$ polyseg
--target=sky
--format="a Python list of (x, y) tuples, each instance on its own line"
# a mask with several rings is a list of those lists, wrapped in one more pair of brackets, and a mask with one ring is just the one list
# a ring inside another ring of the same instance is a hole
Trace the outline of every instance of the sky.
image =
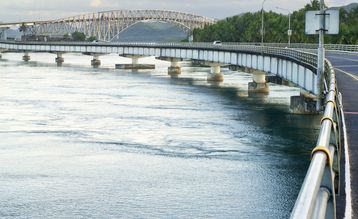
[[(175, 0), (70, 0), (72, 1), (64, 0), (0, 0), (0, 21), (5, 22), (33, 21), (54, 19), (67, 17), (85, 13), (111, 10), (128, 9), (152, 9), (171, 10), (196, 14), (218, 19), (220, 19), (250, 11), (251, 12), (260, 10), (263, 0)], [(288, 13), (284, 11), (276, 8), (278, 6), (293, 11), (301, 8), (311, 0), (267, 0), (264, 4), (265, 10), (271, 10), (279, 12)], [(354, 2), (358, 2), (358, 0), (325, 0), (328, 7), (346, 5)]]

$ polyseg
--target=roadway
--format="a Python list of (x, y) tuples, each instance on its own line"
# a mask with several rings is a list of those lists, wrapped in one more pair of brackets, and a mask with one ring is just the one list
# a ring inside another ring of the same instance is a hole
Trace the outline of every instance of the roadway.
[[(351, 179), (352, 201), (354, 218), (358, 217), (358, 55), (348, 54), (343, 54), (327, 53), (327, 57), (335, 68), (339, 91), (342, 93), (345, 119), (347, 127), (349, 149), (349, 153), (351, 173)], [(341, 195), (337, 201), (337, 208), (338, 218), (343, 218), (345, 206), (345, 200), (344, 181), (342, 181), (341, 190)], [(344, 162), (341, 167), (344, 172)]]

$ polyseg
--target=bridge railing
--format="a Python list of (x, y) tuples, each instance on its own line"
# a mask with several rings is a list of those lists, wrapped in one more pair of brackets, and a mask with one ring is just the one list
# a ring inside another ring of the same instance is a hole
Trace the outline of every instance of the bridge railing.
[[(272, 47), (288, 48), (307, 49), (316, 49), (318, 48), (318, 44), (306, 43), (291, 43), (289, 47), (287, 43), (264, 43), (263, 46)], [(337, 51), (356, 52), (358, 52), (358, 45), (344, 44), (325, 44), (325, 48), (326, 50)], [(244, 43), (232, 42), (226, 42), (222, 44), (225, 45), (250, 45), (259, 46), (262, 44), (258, 42), (251, 43), (247, 43), (243, 42)]]
[[(249, 44), (235, 44), (231, 43), (219, 45), (214, 45), (211, 43), (202, 43), (198, 42), (192, 43), (158, 43), (154, 42), (150, 43), (144, 42), (124, 42), (112, 43), (100, 42), (96, 43), (86, 42), (51, 42), (51, 45), (76, 46), (110, 46), (133, 47), (165, 48), (193, 49), (203, 50), (228, 51), (241, 52), (257, 54), (263, 54), (271, 56), (278, 56), (284, 58), (289, 58), (299, 63), (302, 63), (308, 66), (312, 70), (316, 69), (317, 57), (314, 53), (309, 52), (291, 48), (285, 48), (272, 45), (273, 46), (265, 46)], [(48, 45), (48, 42), (18, 42), (0, 41), (0, 43), (12, 44), (37, 45)]]
[(325, 110), (321, 122), (320, 134), (319, 135), (316, 146), (311, 153), (312, 159), (298, 197), (291, 215), (291, 219), (315, 219), (321, 218), (336, 219), (336, 195), (339, 194), (339, 181), (340, 167), (339, 167), (341, 151), (341, 133), (340, 133), (342, 122), (342, 99), (340, 93), (338, 93), (334, 70), (330, 62), (326, 59), (326, 65), (324, 81), (325, 81), (325, 92), (326, 96), (325, 101)]

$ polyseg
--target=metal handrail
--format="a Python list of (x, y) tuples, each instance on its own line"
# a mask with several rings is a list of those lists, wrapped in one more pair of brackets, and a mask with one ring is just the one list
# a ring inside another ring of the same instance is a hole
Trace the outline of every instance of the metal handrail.
[[(287, 43), (264, 43), (263, 46), (271, 47), (275, 47), (286, 48), (284, 47), (303, 49), (316, 49), (318, 48), (318, 44), (308, 43), (291, 43), (289, 47)], [(357, 52), (358, 52), (358, 45), (346, 44), (325, 44), (325, 50), (338, 51)], [(248, 43), (242, 42), (244, 43), (238, 42), (226, 42), (223, 44), (228, 45), (258, 45), (256, 46), (262, 45), (262, 44), (258, 42)]]
[[(244, 46), (249, 46), (272, 47), (284, 48), (299, 49), (317, 49), (319, 44), (309, 43), (291, 43), (289, 47), (287, 43), (271, 43), (251, 42), (224, 42), (219, 46), (214, 46), (217, 47)], [(186, 44), (194, 46), (213, 46), (212, 43), (203, 42), (183, 43), (166, 43), (156, 42), (150, 43), (142, 42), (144, 43), (136, 42), (101, 42), (95, 44), (115, 44), (120, 45), (124, 44), (129, 45), (145, 45), (143, 44), (162, 45), (166, 44), (169, 45), (182, 45)], [(358, 52), (358, 45), (346, 44), (325, 44), (325, 50), (337, 51)], [(71, 44), (82, 44), (93, 45), (93, 43), (87, 42), (88, 43), (82, 42), (68, 42)], [(66, 42), (57, 42), (57, 43), (61, 44)], [(29, 42), (32, 43), (42, 43), (40, 42)], [(56, 43), (56, 42), (51, 42), (51, 44)], [(8, 42), (7, 40), (2, 42)], [(20, 43), (26, 43), (25, 41)]]
[(325, 89), (326, 98), (325, 99), (326, 102), (325, 109), (321, 122), (321, 126), (316, 148), (312, 152), (312, 159), (307, 173), (302, 186), (294, 207), (291, 214), (291, 219), (296, 219), (327, 218), (332, 219), (336, 218), (336, 202), (335, 197), (338, 193), (339, 183), (339, 170), (339, 165), (341, 146), (340, 131), (341, 121), (341, 110), (342, 104), (340, 99), (337, 94), (338, 91), (335, 76), (335, 72), (330, 62), (326, 60), (325, 78), (324, 79), (327, 85)]

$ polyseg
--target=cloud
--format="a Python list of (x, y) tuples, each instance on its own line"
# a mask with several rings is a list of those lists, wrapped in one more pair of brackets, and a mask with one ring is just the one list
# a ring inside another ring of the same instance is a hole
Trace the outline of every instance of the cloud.
[(102, 0), (92, 0), (90, 4), (91, 7), (97, 8), (102, 6)]
[[(65, 4), (63, 0), (0, 0), (1, 4), (0, 11), (0, 21), (10, 22), (15, 21), (42, 20), (63, 18), (70, 16), (93, 12), (112, 10), (129, 9), (150, 9), (171, 10), (196, 14), (219, 19), (247, 12), (259, 11), (263, 0), (202, 0), (134, 0), (72, 0)], [(291, 11), (297, 10), (301, 8), (311, 0), (301, 0), (297, 1), (289, 0), (267, 0), (264, 5), (266, 11), (272, 10), (281, 12), (276, 7), (278, 6), (289, 9)], [(358, 0), (325, 0), (329, 6), (345, 5), (354, 2)]]

